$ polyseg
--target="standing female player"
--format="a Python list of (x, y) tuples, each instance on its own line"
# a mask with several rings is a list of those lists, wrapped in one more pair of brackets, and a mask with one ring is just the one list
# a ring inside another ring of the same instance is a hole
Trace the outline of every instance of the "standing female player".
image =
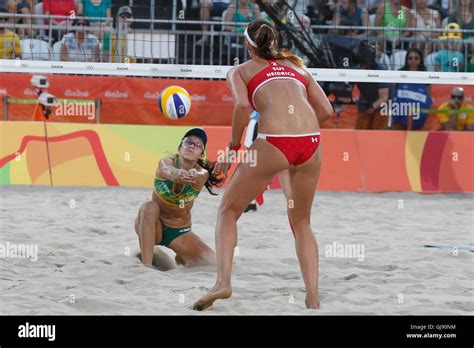
[[(212, 305), (215, 300), (228, 298), (232, 295), (231, 284), (231, 272), (234, 249), (237, 241), (237, 229), (236, 222), (251, 200), (263, 191), (274, 175), (289, 168), (290, 184), (291, 188), (290, 193), (294, 209), (288, 209), (289, 220), (295, 235), (296, 250), (307, 292), (305, 301), (307, 308), (319, 309), (318, 279), (318, 249), (310, 224), (311, 208), (320, 171), (321, 151), (318, 147), (320, 140), (318, 119), (324, 121), (332, 115), (332, 107), (322, 90), (305, 68), (301, 59), (295, 56), (286, 56), (276, 51), (276, 33), (274, 27), (264, 20), (253, 20), (244, 33), (247, 40), (247, 48), (252, 59), (230, 70), (227, 76), (227, 81), (233, 95), (234, 105), (232, 124), (232, 140), (229, 149), (237, 151), (252, 106), (260, 113), (259, 135), (248, 151), (257, 151), (258, 159), (256, 166), (243, 163), (239, 164), (234, 175), (226, 189), (219, 208), (216, 229), (216, 250), (218, 275), (215, 286), (203, 297), (194, 304), (194, 309), (202, 310)], [(231, 163), (217, 164), (214, 172), (227, 171)]]
[(188, 131), (184, 136), (179, 146), (177, 155), (162, 158), (159, 163), (154, 182), (154, 190), (151, 201), (145, 202), (140, 208), (135, 223), (135, 230), (138, 235), (143, 264), (151, 268), (155, 245), (161, 245), (172, 249), (176, 254), (176, 262), (187, 266), (209, 264), (214, 263), (215, 255), (212, 249), (207, 246), (198, 236), (191, 231), (191, 211), (194, 201), (204, 186), (212, 193), (211, 187), (219, 185), (223, 180), (218, 178), (211, 173), (213, 168), (204, 160), (207, 136), (203, 129), (195, 128)]

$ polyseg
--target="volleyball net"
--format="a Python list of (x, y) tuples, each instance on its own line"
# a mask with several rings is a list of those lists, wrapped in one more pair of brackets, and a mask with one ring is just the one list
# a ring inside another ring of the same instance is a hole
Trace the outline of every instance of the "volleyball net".
[[(231, 126), (233, 102), (232, 97), (225, 81), (226, 73), (232, 66), (153, 64), (28, 61), (18, 60), (0, 60), (0, 91), (3, 120), (33, 120), (41, 110), (49, 110), (49, 120), (57, 122), (168, 125)], [(382, 93), (388, 94), (378, 109), (387, 119), (387, 128), (395, 129), (392, 124), (398, 119), (403, 124), (413, 124), (413, 129), (440, 130), (440, 115), (460, 114), (463, 118), (473, 115), (474, 75), (467, 73), (418, 72), (382, 70), (326, 69), (309, 68), (313, 76), (318, 81), (333, 104), (335, 115), (322, 127), (337, 128), (355, 128), (358, 116), (371, 107)], [(159, 112), (158, 99), (161, 91), (172, 84), (187, 89), (191, 97), (191, 110), (188, 115), (178, 120), (167, 119)], [(454, 110), (447, 103), (452, 102), (453, 90), (457, 91), (463, 89), (463, 106)]]
[[(407, 53), (411, 49), (418, 49), (421, 53), (420, 62), (427, 71), (474, 72), (473, 48), (474, 44), (474, 30), (461, 27), (460, 23), (469, 15), (465, 8), (451, 8), (451, 1), (445, 13), (440, 9), (431, 9), (431, 18), (425, 18), (414, 5), (413, 9), (402, 7), (399, 16), (391, 23), (385, 16), (385, 8), (367, 4), (352, 8), (354, 1), (305, 1), (264, 0), (246, 1), (246, 8), (231, 1), (218, 2), (199, 0), (173, 1), (167, 0), (130, 1), (115, 0), (99, 14), (90, 12), (87, 0), (60, 14), (51, 14), (47, 1), (34, 3), (20, 11), (0, 9), (0, 36), (7, 48), (0, 50), (0, 58), (7, 59), (18, 58), (26, 60), (132, 63), (203, 65), (232, 65), (249, 59), (242, 31), (252, 19), (261, 18), (273, 23), (277, 29), (279, 49), (289, 51), (302, 57), (310, 68), (367, 69), (365, 59), (356, 53), (360, 44), (368, 44), (373, 47), (377, 62), (386, 70), (397, 70), (408, 65)], [(354, 10), (354, 15), (344, 15)]]

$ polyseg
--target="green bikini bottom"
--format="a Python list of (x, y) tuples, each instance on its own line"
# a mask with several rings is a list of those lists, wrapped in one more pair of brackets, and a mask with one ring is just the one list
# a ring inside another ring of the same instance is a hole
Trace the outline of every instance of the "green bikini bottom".
[(191, 231), (191, 226), (179, 228), (175, 228), (167, 226), (162, 223), (162, 238), (160, 243), (158, 244), (160, 245), (168, 247), (173, 240), (186, 233)]

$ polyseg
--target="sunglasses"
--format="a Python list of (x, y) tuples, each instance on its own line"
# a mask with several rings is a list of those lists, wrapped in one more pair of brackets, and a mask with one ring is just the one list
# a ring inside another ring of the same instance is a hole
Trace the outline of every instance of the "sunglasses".
[(119, 16), (123, 19), (127, 19), (131, 18), (131, 15), (127, 14), (123, 14)]
[(457, 99), (461, 100), (465, 97), (463, 96), (455, 95), (451, 95), (452, 100), (453, 99)]
[(184, 139), (182, 143), (182, 145), (187, 146), (187, 147), (193, 145), (194, 145), (195, 148), (203, 149), (204, 147), (204, 145), (202, 143), (198, 142), (194, 142), (188, 139)]

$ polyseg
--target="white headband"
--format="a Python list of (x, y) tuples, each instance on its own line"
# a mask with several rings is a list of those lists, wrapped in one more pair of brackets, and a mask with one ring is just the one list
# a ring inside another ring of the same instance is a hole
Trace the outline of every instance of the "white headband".
[(247, 40), (250, 44), (252, 46), (256, 48), (257, 48), (257, 44), (251, 39), (248, 33), (248, 29), (246, 28), (244, 32), (244, 35)]

